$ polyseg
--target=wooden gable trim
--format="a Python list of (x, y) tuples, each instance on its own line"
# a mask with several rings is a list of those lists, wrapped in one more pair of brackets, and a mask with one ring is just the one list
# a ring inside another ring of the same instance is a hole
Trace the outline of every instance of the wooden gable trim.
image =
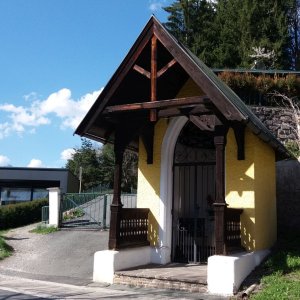
[(196, 67), (196, 64), (193, 60), (178, 43), (174, 39), (159, 22), (154, 19), (154, 33), (158, 39), (170, 53), (174, 58), (184, 69), (187, 73), (194, 81), (197, 85), (201, 87), (217, 107), (228, 120), (241, 121), (246, 119), (246, 117), (230, 102), (214, 84), (203, 71)]
[(108, 101), (122, 81), (135, 64), (137, 59), (146, 46), (153, 35), (153, 28), (151, 19), (147, 24), (142, 32), (134, 44), (125, 58), (104, 89), (84, 119), (75, 132), (79, 135), (84, 132), (87, 132), (101, 112), (102, 112)]

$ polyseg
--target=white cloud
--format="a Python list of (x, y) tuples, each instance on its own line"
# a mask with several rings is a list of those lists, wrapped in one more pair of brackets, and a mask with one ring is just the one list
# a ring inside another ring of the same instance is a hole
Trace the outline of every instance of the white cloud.
[(0, 156), (0, 166), (4, 167), (5, 166), (9, 166), (10, 159), (8, 157), (1, 155)]
[(75, 152), (76, 151), (72, 148), (67, 148), (69, 149), (66, 149), (62, 151), (60, 156), (62, 160), (67, 160), (72, 158)]
[[(18, 106), (8, 103), (0, 105), (0, 111), (1, 111), (7, 114), (8, 121), (0, 124), (0, 140), (15, 132), (21, 136), (26, 131), (31, 133), (35, 133), (35, 128), (44, 125), (48, 125), (53, 123), (53, 116), (57, 117), (60, 121), (60, 128), (70, 128), (74, 130), (78, 125), (97, 98), (103, 89), (89, 93), (88, 93), (77, 100), (72, 99), (70, 89), (63, 88), (57, 92), (51, 94), (47, 99), (41, 100), (36, 100), (37, 94), (33, 93), (24, 96), (27, 106)], [(28, 101), (31, 97), (34, 101)]]
[(149, 3), (149, 10), (153, 13), (157, 12), (158, 10), (162, 9), (162, 8), (164, 5), (166, 1), (164, 0), (158, 1), (160, 0), (150, 0)]
[(37, 159), (31, 159), (31, 160), (27, 166), (27, 167), (32, 168), (38, 168), (43, 166), (43, 164), (41, 160)]

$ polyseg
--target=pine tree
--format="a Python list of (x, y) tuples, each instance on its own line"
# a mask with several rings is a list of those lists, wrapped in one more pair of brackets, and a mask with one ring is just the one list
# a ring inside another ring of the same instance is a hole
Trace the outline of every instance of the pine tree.
[(291, 63), (291, 68), (295, 70), (300, 70), (300, 0), (289, 0), (289, 7), (288, 18), (289, 30), (290, 44), (289, 51), (290, 49)]
[(216, 43), (214, 31), (215, 10), (214, 5), (211, 1), (203, 0), (177, 0), (171, 5), (163, 9), (169, 13), (168, 20), (164, 25), (178, 40), (186, 46), (206, 63), (210, 65), (213, 58), (212, 54)]
[(265, 65), (266, 68), (290, 68), (291, 64), (291, 50), (289, 30), (290, 20), (289, 15), (292, 15), (291, 3), (300, 1), (300, 0), (221, 0), (212, 2), (207, 0), (176, 0), (174, 3), (165, 9), (169, 14), (168, 20), (165, 24), (166, 28), (180, 41), (186, 45), (201, 59), (207, 64), (212, 67), (227, 68), (233, 68), (242, 67), (249, 68), (253, 66), (253, 56), (258, 49), (261, 53), (272, 54), (262, 57), (269, 57), (269, 60), (265, 59), (259, 65)]

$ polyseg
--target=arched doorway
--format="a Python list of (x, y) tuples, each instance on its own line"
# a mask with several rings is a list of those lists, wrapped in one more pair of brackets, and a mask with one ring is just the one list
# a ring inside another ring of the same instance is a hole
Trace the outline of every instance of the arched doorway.
[(212, 205), (215, 198), (215, 174), (216, 156), (213, 132), (207, 131), (202, 131), (192, 123), (188, 122), (183, 128), (180, 133), (177, 140), (174, 153), (173, 170), (173, 193), (172, 216), (172, 261), (176, 262), (197, 263), (207, 262), (207, 258), (215, 253), (214, 222), (214, 214)]

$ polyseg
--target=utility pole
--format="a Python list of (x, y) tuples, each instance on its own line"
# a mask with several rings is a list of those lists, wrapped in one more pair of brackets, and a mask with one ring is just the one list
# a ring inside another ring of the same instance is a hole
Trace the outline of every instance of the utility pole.
[(80, 165), (79, 172), (79, 193), (81, 193), (82, 185), (82, 168)]

